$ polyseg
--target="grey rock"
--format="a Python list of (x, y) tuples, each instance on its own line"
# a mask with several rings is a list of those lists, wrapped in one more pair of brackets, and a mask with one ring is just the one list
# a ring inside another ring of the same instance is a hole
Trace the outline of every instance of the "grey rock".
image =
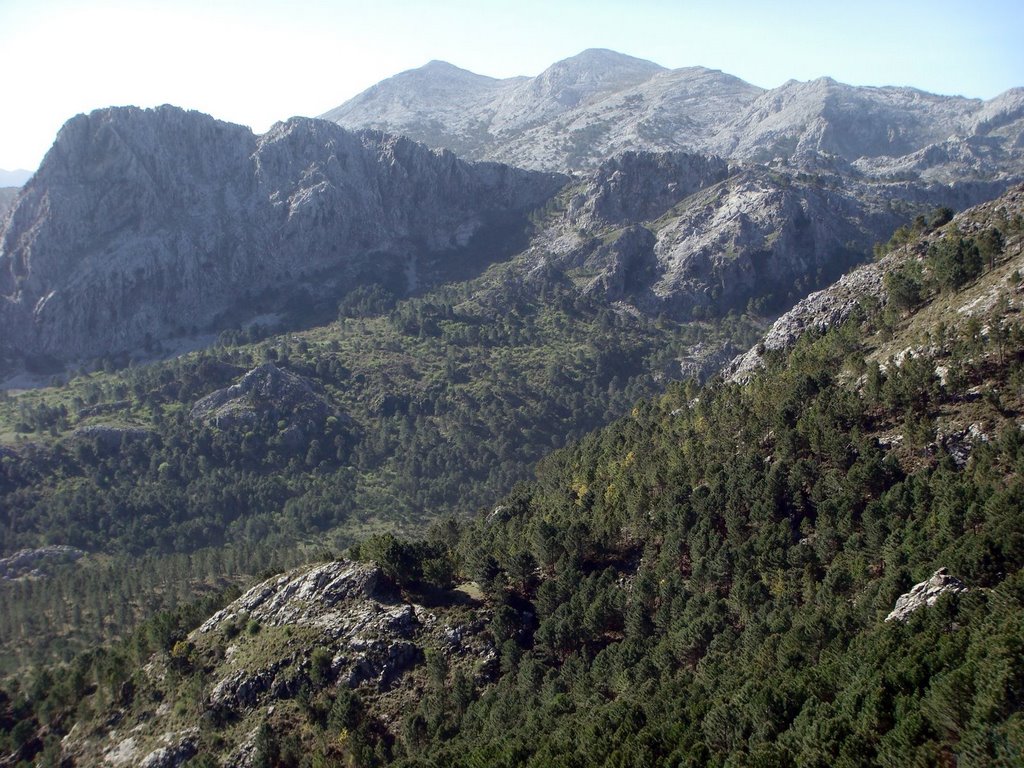
[(811, 294), (775, 321), (758, 345), (733, 359), (722, 371), (730, 381), (739, 382), (747, 380), (764, 364), (765, 353), (769, 351), (783, 351), (793, 346), (802, 334), (812, 329), (823, 331), (840, 324), (845, 321), (864, 298), (874, 297), (884, 301), (885, 293), (883, 281), (884, 271), (888, 262), (879, 262), (862, 266), (845, 275), (830, 287)]
[(0, 234), (0, 351), (7, 355), (44, 355), (63, 361), (136, 351), (175, 337), (223, 329), (254, 315), (337, 295), (358, 280), (374, 280), (399, 287), (418, 288), (442, 277), (448, 254), (466, 246), (495, 217), (514, 216), (545, 200), (565, 182), (561, 176), (526, 172), (494, 164), (469, 164), (413, 142), (373, 131), (351, 133), (328, 121), (297, 118), (276, 125), (263, 135), (193, 112), (163, 106), (154, 110), (111, 108), (72, 118), (62, 129), (35, 176), (24, 187)]
[(1004, 190), (1002, 182), (955, 186), (856, 182), (834, 174), (818, 175), (753, 166), (729, 166), (714, 158), (695, 158), (677, 153), (664, 156), (630, 153), (607, 163), (567, 191), (565, 207), (533, 241), (528, 269), (542, 275), (544, 263), (567, 271), (576, 270), (588, 276), (588, 290), (610, 302), (625, 301), (648, 315), (667, 314), (681, 319), (721, 316), (730, 311), (743, 312), (753, 300), (755, 310), (768, 314), (784, 310), (812, 290), (828, 284), (868, 256), (874, 243), (886, 239), (905, 218), (907, 208), (926, 211), (938, 204), (976, 203)]
[[(331, 620), (338, 619), (337, 627), (343, 623), (335, 611), (348, 609), (353, 603), (360, 611), (369, 603), (381, 604), (376, 600), (390, 600), (393, 595), (390, 585), (377, 565), (347, 561), (336, 561), (289, 572), (256, 585), (231, 604), (208, 619), (197, 631), (203, 634), (219, 629), (226, 621), (239, 615), (245, 615), (267, 625), (308, 624), (319, 626), (333, 626)], [(401, 606), (403, 616), (407, 606)]]
[(271, 690), (275, 683), (278, 671), (286, 665), (282, 661), (255, 671), (239, 670), (216, 683), (209, 694), (208, 703), (211, 708), (232, 711), (238, 711), (255, 707), (261, 695)]
[(703, 382), (710, 376), (717, 373), (735, 356), (736, 350), (732, 344), (728, 344), (722, 347), (699, 342), (687, 350), (687, 354), (679, 360), (679, 369), (678, 374), (681, 379), (693, 379), (698, 382)]
[(494, 80), (438, 62), (388, 78), (323, 116), (351, 128), (370, 126), (406, 135), (436, 147), (447, 147), (473, 159), (501, 160), (522, 167), (555, 170), (592, 168), (627, 149), (708, 153), (749, 162), (785, 162), (807, 169), (827, 167), (884, 178), (911, 177), (946, 181), (997, 174), (1020, 174), (1024, 149), (1024, 96), (1018, 87), (987, 101), (932, 94), (906, 87), (853, 87), (824, 77), (808, 82), (791, 81), (766, 91), (729, 75), (699, 67), (670, 70), (607, 50), (590, 50), (555, 64), (536, 77)]
[[(721, 372), (726, 378), (735, 382), (746, 381), (764, 364), (765, 353), (774, 350), (781, 351), (792, 347), (805, 331), (812, 329), (823, 331), (844, 323), (863, 300), (876, 301), (884, 305), (889, 300), (884, 282), (885, 274), (910, 259), (918, 259), (927, 248), (925, 244), (909, 248), (897, 249), (878, 261), (860, 266), (847, 273), (828, 287), (807, 296), (776, 320), (760, 342), (745, 353), (734, 358)], [(1019, 185), (1008, 190), (999, 197), (956, 215), (951, 223), (969, 234), (980, 229), (979, 220), (1000, 218), (1007, 213), (1024, 209), (1024, 186)], [(956, 311), (969, 314), (972, 307), (964, 306)], [(940, 230), (930, 237), (941, 238), (944, 232)]]
[(2, 186), (0, 189), (0, 222), (2, 222), (8, 212), (13, 207), (20, 189), (19, 187), (12, 187)]
[(936, 437), (950, 455), (957, 466), (961, 468), (966, 465), (975, 446), (979, 443), (989, 442), (989, 436), (982, 429), (980, 424), (975, 423), (966, 428), (946, 433)]
[(198, 753), (198, 729), (193, 729), (179, 734), (166, 734), (164, 738), (170, 743), (151, 752), (139, 762), (139, 768), (178, 768)]
[(53, 545), (32, 549), (22, 549), (6, 557), (0, 558), (0, 579), (5, 580), (15, 579), (28, 575), (38, 575), (48, 566), (75, 562), (86, 554), (83, 550), (65, 545)]
[(332, 410), (322, 394), (318, 392), (308, 380), (268, 362), (249, 371), (237, 383), (203, 397), (193, 405), (189, 415), (192, 420), (211, 425), (224, 430), (250, 428), (256, 425), (265, 414), (276, 419), (285, 418), (300, 441), (303, 433), (322, 423)]
[(940, 568), (927, 580), (917, 584), (908, 592), (899, 597), (892, 612), (886, 617), (885, 621), (904, 621), (914, 612), (923, 607), (934, 605), (941, 596), (948, 593), (956, 594), (967, 591), (968, 587), (956, 577), (950, 576), (945, 568)]
[(655, 220), (677, 204), (699, 191), (724, 180), (731, 174), (728, 164), (720, 158), (674, 152), (657, 153), (628, 151), (601, 164), (587, 179), (571, 202), (569, 208), (569, 221), (580, 228)]
[(240, 621), (257, 621), (262, 627), (303, 626), (319, 630), (318, 641), (297, 646), (291, 655), (255, 669), (233, 669), (213, 686), (208, 697), (209, 708), (233, 713), (248, 710), (264, 703), (294, 696), (309, 676), (310, 660), (317, 647), (331, 652), (330, 675), (351, 687), (369, 684), (386, 691), (423, 657), (416, 639), (421, 627), (415, 607), (398, 600), (390, 583), (375, 564), (340, 561), (299, 569), (259, 584), (205, 622), (194, 634), (198, 637)]

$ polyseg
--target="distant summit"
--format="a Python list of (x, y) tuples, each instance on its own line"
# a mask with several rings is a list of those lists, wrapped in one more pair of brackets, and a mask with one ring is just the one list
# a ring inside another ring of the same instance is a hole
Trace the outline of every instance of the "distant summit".
[(0, 187), (19, 187), (24, 185), (31, 177), (33, 172), (25, 169), (9, 170), (0, 169)]
[(323, 116), (349, 128), (371, 127), (408, 136), (431, 146), (448, 148), (469, 159), (494, 160), (532, 169), (563, 171), (592, 168), (626, 150), (709, 152), (734, 160), (796, 165), (808, 171), (836, 170), (872, 178), (953, 182), (964, 179), (986, 179), (1019, 173), (1024, 164), (1024, 91), (1015, 88), (988, 101), (932, 94), (906, 87), (855, 87), (824, 77), (806, 83), (793, 80), (768, 91), (724, 73), (700, 67), (667, 69), (655, 63), (604, 49), (590, 49), (554, 64), (535, 77), (493, 79), (439, 61), (390, 77)]

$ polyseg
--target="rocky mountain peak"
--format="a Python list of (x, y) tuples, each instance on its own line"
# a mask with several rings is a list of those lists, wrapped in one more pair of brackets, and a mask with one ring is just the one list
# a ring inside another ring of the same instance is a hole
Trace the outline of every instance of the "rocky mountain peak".
[(376, 564), (345, 561), (335, 561), (289, 572), (256, 585), (231, 604), (212, 616), (195, 631), (197, 636), (216, 631), (240, 615), (258, 621), (265, 626), (310, 625), (331, 628), (337, 627), (336, 612), (370, 600), (394, 602), (398, 594)]
[[(622, 54), (606, 49), (587, 49), (581, 53), (553, 64), (534, 79), (531, 84), (531, 90), (540, 95), (556, 97), (560, 94), (568, 94), (571, 88), (573, 96), (582, 99), (604, 90), (637, 84), (664, 70), (661, 66), (649, 61)], [(563, 99), (565, 106), (574, 106), (579, 102), (573, 103)]]
[[(359, 275), (410, 288), (429, 282), (444, 269), (444, 254), (464, 247), (492, 216), (519, 216), (551, 196), (565, 179), (491, 164), (475, 166), (409, 141), (377, 132), (353, 133), (327, 121), (298, 117), (277, 124), (262, 136), (201, 114), (169, 107), (146, 109), (130, 107), (101, 110), (69, 120), (32, 181), (23, 189), (0, 234), (0, 352), (8, 356), (47, 355), (62, 361), (128, 351), (246, 319), (239, 313), (276, 311), (298, 291), (305, 302), (341, 290)], [(253, 298), (263, 295), (265, 307), (253, 307)]]
[[(713, 154), (733, 160), (767, 162), (778, 159), (814, 171), (823, 164), (856, 166), (847, 172), (883, 178), (919, 175), (945, 181), (1021, 173), (1022, 125), (1018, 88), (987, 102), (955, 96), (941, 96), (906, 87), (854, 87), (823, 76), (807, 82), (792, 80), (766, 91), (729, 75), (697, 66), (670, 70), (651, 62), (603, 49), (590, 49), (552, 65), (535, 77), (497, 81), (445, 79), (445, 88), (409, 88), (395, 76), (325, 115), (350, 128), (373, 126), (409, 135), (432, 146), (447, 147), (468, 158), (501, 160), (522, 167), (550, 170), (589, 169), (624, 150), (677, 150)], [(943, 151), (945, 142), (983, 136), (990, 140)], [(909, 157), (933, 147), (940, 149), (914, 159)]]

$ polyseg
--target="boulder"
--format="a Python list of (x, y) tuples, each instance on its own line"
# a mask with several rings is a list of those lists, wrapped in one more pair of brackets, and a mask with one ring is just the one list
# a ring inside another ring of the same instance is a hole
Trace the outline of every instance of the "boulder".
[(967, 586), (957, 578), (949, 575), (946, 568), (940, 568), (927, 580), (917, 584), (908, 592), (900, 596), (897, 600), (894, 608), (884, 621), (904, 621), (914, 612), (922, 607), (934, 605), (941, 596), (948, 593), (954, 594), (967, 591)]

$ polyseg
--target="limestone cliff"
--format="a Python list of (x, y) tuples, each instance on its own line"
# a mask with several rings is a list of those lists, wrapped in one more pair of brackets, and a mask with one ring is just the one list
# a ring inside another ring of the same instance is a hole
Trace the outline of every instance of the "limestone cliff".
[(221, 329), (263, 309), (282, 306), (291, 295), (341, 293), (357, 279), (370, 279), (403, 289), (432, 281), (444, 271), (445, 254), (463, 249), (492, 219), (517, 215), (548, 198), (564, 181), (556, 175), (531, 173), (493, 164), (466, 164), (448, 152), (433, 152), (411, 141), (375, 132), (351, 133), (329, 122), (297, 118), (276, 125), (263, 135), (200, 114), (166, 106), (157, 109), (113, 108), (75, 117), (65, 125), (38, 172), (25, 187), (0, 236), (0, 321), (2, 353), (71, 360), (136, 349), (171, 337)]

